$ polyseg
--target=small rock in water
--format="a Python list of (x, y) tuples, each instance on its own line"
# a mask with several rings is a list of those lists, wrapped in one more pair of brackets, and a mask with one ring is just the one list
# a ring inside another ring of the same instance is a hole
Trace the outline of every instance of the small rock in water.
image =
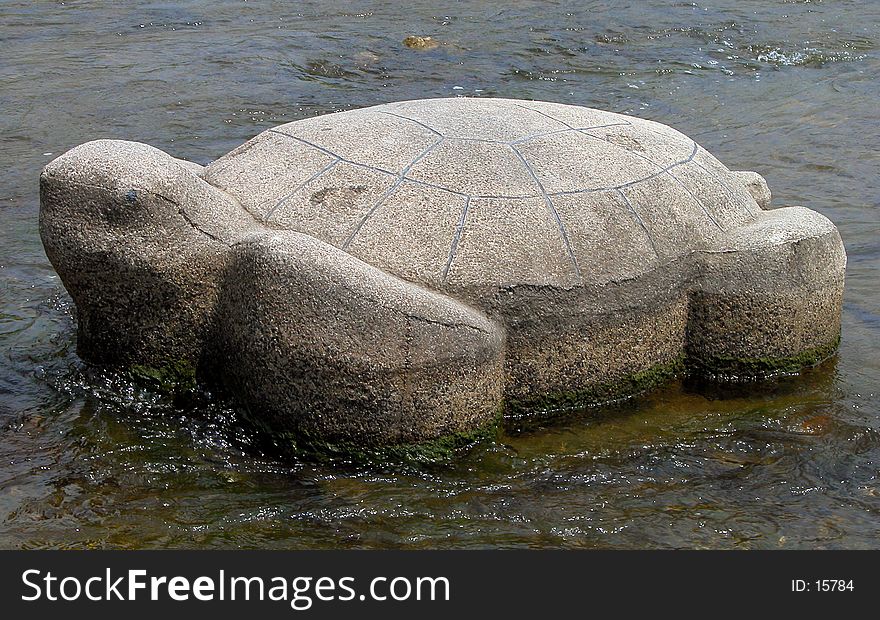
[(432, 37), (428, 36), (425, 37), (421, 36), (410, 35), (403, 40), (403, 44), (407, 47), (412, 49), (425, 50), (434, 49), (439, 46), (439, 42), (435, 41)]

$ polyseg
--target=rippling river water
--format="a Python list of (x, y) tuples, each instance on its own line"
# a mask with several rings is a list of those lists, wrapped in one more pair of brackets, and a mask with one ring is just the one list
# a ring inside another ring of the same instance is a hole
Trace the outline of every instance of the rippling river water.
[[(880, 3), (872, 1), (554, 2), (397, 3), (226, 2), (3, 2), (0, 6), (0, 510), (0, 548), (280, 547), (880, 548), (880, 406), (878, 400), (880, 317), (880, 83)], [(44, 256), (37, 232), (38, 174), (46, 162), (76, 144), (103, 136), (145, 141), (180, 157), (206, 163), (271, 125), (323, 113), (402, 99), (454, 95), (532, 98), (587, 105), (662, 121), (695, 138), (731, 168), (759, 170), (769, 180), (776, 205), (803, 204), (824, 213), (839, 226), (850, 258), (839, 356), (797, 376), (737, 385), (672, 385), (622, 404), (545, 419), (511, 420), (495, 442), (482, 443), (448, 464), (327, 465), (274, 460), (223, 404), (206, 395), (178, 404), (125, 380), (87, 367), (76, 357), (72, 303)], [(408, 35), (432, 36), (441, 45), (429, 50), (408, 49), (401, 42)]]

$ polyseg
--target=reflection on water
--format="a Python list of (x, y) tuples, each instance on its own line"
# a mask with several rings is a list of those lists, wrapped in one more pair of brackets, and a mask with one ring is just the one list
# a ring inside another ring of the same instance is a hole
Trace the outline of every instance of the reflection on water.
[[(878, 386), (880, 195), (876, 117), (880, 4), (859, 2), (731, 1), (707, 3), (585, 3), (482, 2), (442, 15), (432, 3), (374, 3), (362, 14), (349, 3), (218, 2), (113, 4), (4, 2), (0, 9), (4, 57), (0, 62), (0, 162), (4, 171), (0, 210), (0, 542), (1, 547), (616, 547), (798, 548), (803, 547), (877, 547), (880, 533), (880, 412)], [(146, 141), (185, 159), (208, 162), (268, 126), (316, 114), (400, 99), (455, 95), (537, 98), (598, 107), (659, 120), (690, 134), (732, 168), (758, 170), (769, 179), (776, 205), (805, 204), (831, 217), (841, 229), (849, 256), (843, 339), (838, 358), (798, 375), (764, 382), (723, 385), (678, 383), (627, 402), (549, 418), (510, 419), (496, 441), (480, 444), (450, 463), (357, 465), (278, 462), (225, 405), (205, 394), (177, 403), (114, 375), (84, 366), (76, 357), (74, 308), (42, 253), (37, 231), (37, 176), (44, 163), (77, 143), (104, 136)], [(436, 45), (415, 48), (402, 45), (406, 35), (429, 36)]]

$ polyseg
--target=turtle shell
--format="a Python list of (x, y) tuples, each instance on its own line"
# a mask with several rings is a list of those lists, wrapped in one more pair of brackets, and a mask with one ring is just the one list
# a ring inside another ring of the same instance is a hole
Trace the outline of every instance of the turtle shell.
[(760, 209), (743, 184), (724, 165), (682, 133), (653, 121), (577, 106), (523, 100), (454, 98), (407, 101), (324, 115), (273, 127), (208, 166), (204, 179), (234, 196), (256, 219), (268, 226), (310, 234), (392, 274), (437, 288), (526, 285), (571, 287), (634, 278), (703, 246), (723, 232), (752, 220)]

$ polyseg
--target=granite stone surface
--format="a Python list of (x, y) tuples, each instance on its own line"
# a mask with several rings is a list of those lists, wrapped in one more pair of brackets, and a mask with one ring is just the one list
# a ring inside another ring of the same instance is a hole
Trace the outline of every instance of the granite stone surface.
[(46, 252), (78, 307), (79, 354), (90, 362), (119, 366), (192, 367), (203, 380), (225, 386), (255, 422), (286, 442), (350, 446), (411, 445), (480, 431), (503, 409), (530, 411), (574, 406), (627, 396), (681, 372), (737, 376), (788, 370), (818, 362), (832, 353), (838, 341), (846, 256), (836, 227), (820, 214), (802, 207), (770, 208), (770, 189), (757, 172), (732, 172), (690, 138), (660, 123), (576, 106), (521, 100), (456, 98), (407, 101), (305, 119), (270, 129), (203, 168), (144, 144), (102, 139), (76, 147), (48, 164), (41, 177), (40, 229)]

